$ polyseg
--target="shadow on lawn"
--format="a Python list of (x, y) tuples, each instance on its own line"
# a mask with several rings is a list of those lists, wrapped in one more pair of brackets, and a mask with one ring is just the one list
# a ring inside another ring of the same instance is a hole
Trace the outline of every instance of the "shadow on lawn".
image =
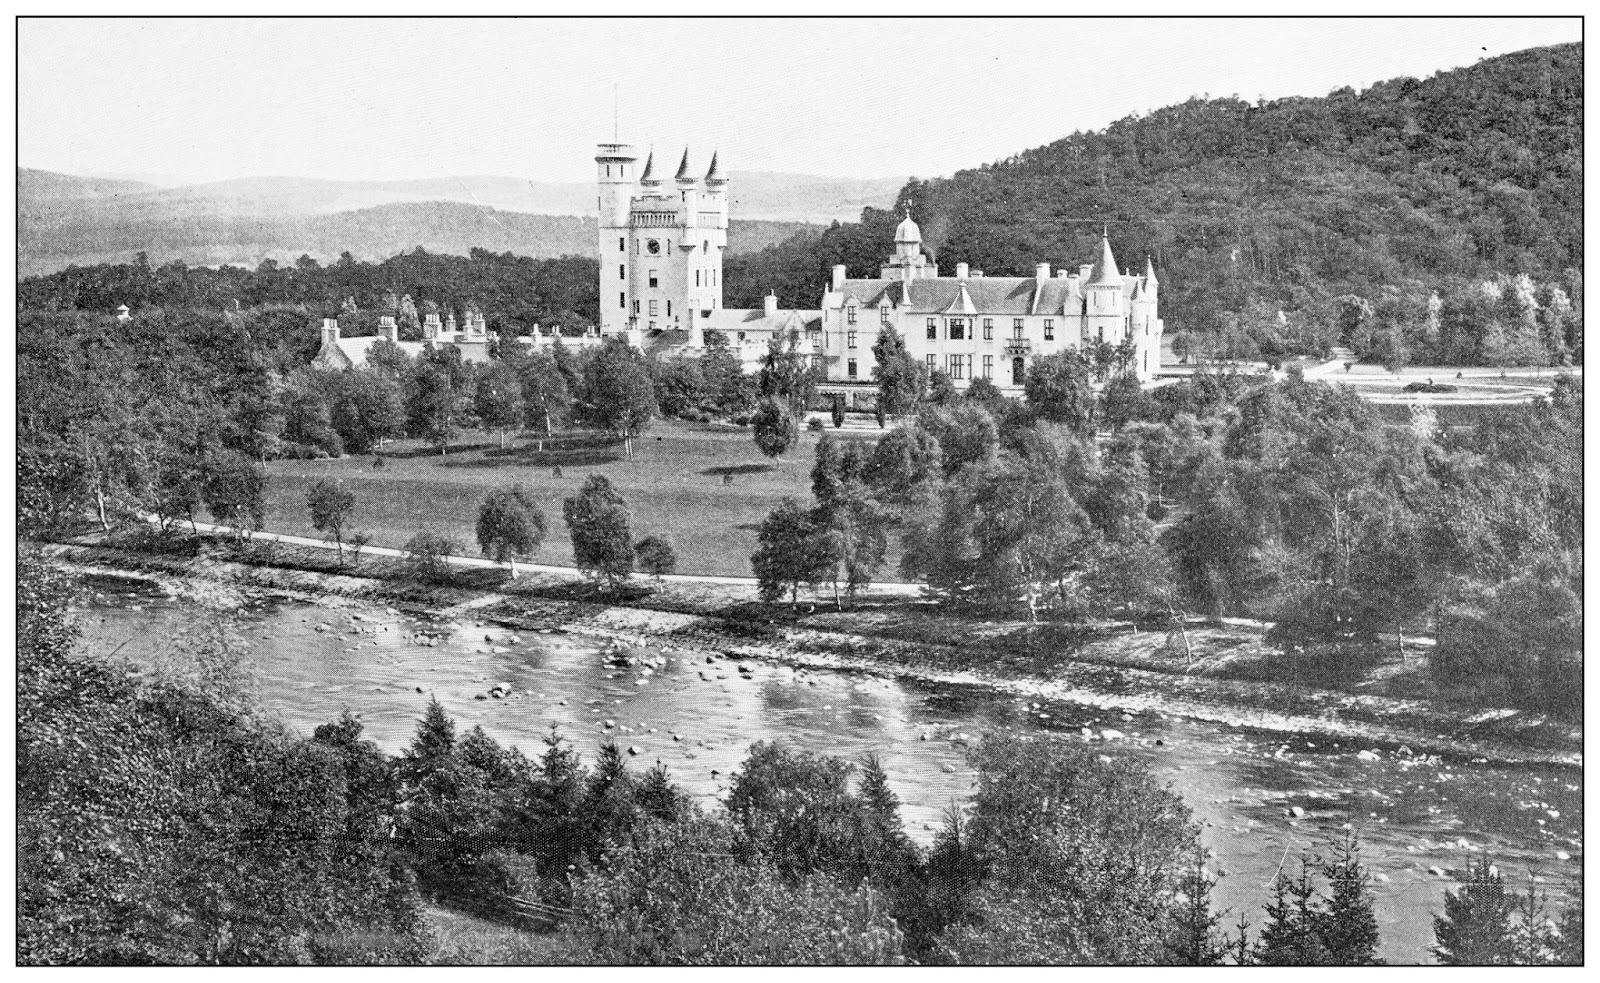
[(442, 461), (440, 466), (447, 467), (474, 468), (571, 466), (576, 467), (594, 466), (623, 460), (619, 453), (597, 448), (581, 448), (570, 450), (529, 451), (525, 449), (509, 449), (504, 452), (496, 451), (474, 458)]
[(774, 464), (747, 464), (720, 466), (713, 467), (702, 470), (700, 474), (710, 476), (729, 476), (766, 473), (775, 470)]

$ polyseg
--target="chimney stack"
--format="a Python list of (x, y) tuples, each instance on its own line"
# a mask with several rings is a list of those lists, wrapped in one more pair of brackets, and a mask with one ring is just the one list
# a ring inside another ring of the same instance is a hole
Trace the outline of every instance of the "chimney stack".
[(1068, 279), (1072, 274), (1067, 269), (1058, 269), (1055, 273), (1055, 278), (1060, 279)]
[(1041, 262), (1036, 264), (1036, 280), (1042, 281), (1050, 279), (1050, 264), (1046, 262)]
[[(778, 308), (777, 299), (774, 292), (770, 292), (764, 299), (764, 312), (766, 316), (770, 317), (775, 315)], [(836, 272), (844, 267), (835, 267)]]
[(339, 339), (339, 331), (337, 319), (325, 317), (322, 323), (322, 339), (325, 344), (336, 343)]
[(392, 342), (398, 342), (398, 328), (396, 318), (392, 315), (381, 315), (380, 319), (379, 332), (381, 336), (386, 338)]
[(846, 275), (846, 266), (841, 264), (833, 266), (831, 290), (835, 292), (842, 290), (843, 285)]
[(1093, 270), (1093, 264), (1082, 264), (1079, 268), (1079, 276), (1080, 280), (1086, 283), (1091, 277)]
[(969, 276), (969, 265), (965, 262), (959, 262), (956, 268), (956, 277), (959, 279), (967, 279)]

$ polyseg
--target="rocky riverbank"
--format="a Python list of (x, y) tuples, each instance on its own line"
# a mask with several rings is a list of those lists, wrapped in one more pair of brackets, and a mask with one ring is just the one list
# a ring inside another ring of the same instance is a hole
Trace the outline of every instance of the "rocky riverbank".
[(390, 579), (228, 561), (209, 556), (180, 558), (104, 545), (58, 545), (50, 548), (60, 562), (78, 571), (158, 580), (170, 593), (225, 607), (238, 605), (243, 590), (307, 599), (338, 597), (390, 605), (412, 613), (448, 618), (463, 616), (520, 630), (575, 633), (632, 644), (669, 646), (811, 669), (847, 669), (941, 684), (976, 685), (1020, 697), (1077, 703), (1113, 713), (1158, 713), (1260, 731), (1323, 736), (1346, 743), (1352, 754), (1384, 749), (1500, 763), (1582, 764), (1582, 726), (1503, 708), (1469, 713), (1429, 701), (1282, 681), (1230, 677), (1231, 666), (1264, 657), (1260, 628), (1208, 625), (1190, 630), (1193, 663), (1170, 653), (1164, 633), (1125, 625), (1095, 629), (1022, 626), (945, 617), (866, 596), (853, 610), (793, 612), (754, 604), (747, 589), (723, 585), (631, 595), (621, 604), (586, 598), (570, 581), (530, 578), (478, 587), (431, 587)]

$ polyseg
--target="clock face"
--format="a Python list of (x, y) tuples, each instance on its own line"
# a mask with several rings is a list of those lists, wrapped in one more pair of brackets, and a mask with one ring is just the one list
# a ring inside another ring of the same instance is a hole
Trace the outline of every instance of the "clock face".
[(660, 253), (660, 241), (652, 239), (647, 242), (647, 248), (649, 253), (653, 255)]

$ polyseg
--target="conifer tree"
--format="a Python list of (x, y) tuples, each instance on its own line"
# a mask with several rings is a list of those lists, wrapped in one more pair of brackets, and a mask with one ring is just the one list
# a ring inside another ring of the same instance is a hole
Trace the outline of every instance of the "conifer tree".
[(1511, 961), (1511, 914), (1515, 903), (1507, 896), (1503, 879), (1487, 857), (1482, 857), (1469, 867), (1468, 879), (1457, 892), (1446, 891), (1444, 915), (1434, 917), (1435, 952), (1441, 963), (1448, 965), (1504, 965)]
[(1206, 873), (1204, 852), (1197, 845), (1192, 867), (1178, 885), (1184, 899), (1175, 907), (1175, 923), (1167, 944), (1170, 961), (1185, 965), (1221, 965), (1229, 950), (1225, 936), (1217, 930), (1224, 913), (1212, 910), (1211, 895), (1216, 881)]
[(1346, 830), (1344, 836), (1332, 844), (1333, 858), (1322, 865), (1322, 871), (1332, 888), (1326, 915), (1321, 921), (1318, 934), (1333, 963), (1343, 965), (1372, 965), (1377, 963), (1376, 950), (1379, 943), (1379, 933), (1368, 884), (1370, 877), (1359, 860), (1359, 841), (1352, 832)]

